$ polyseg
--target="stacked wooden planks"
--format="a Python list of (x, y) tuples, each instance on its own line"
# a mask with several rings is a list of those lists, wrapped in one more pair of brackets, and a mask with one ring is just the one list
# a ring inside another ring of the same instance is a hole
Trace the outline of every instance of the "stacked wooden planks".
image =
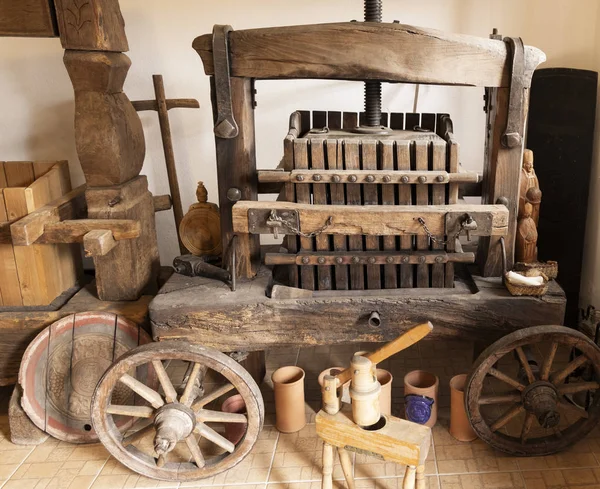
[(76, 245), (69, 244), (14, 246), (10, 240), (10, 225), (22, 218), (71, 191), (68, 163), (64, 161), (53, 161), (49, 162), (0, 162), (0, 228), (3, 232), (0, 242), (0, 306), (8, 307), (29, 306), (46, 306), (62, 293), (76, 284), (80, 267), (80, 254)]
[[(289, 132), (284, 144), (283, 169), (287, 171), (300, 170), (445, 171), (452, 173), (459, 173), (458, 145), (451, 131), (452, 126), (448, 114), (382, 114), (382, 124), (400, 132), (384, 135), (355, 134), (350, 132), (357, 127), (364, 115), (350, 112), (300, 111), (291, 115)], [(292, 265), (289, 276), (290, 286), (311, 290), (346, 290), (416, 288), (452, 288), (454, 284), (454, 262), (444, 263), (395, 264), (305, 265)], [(331, 205), (441, 205), (458, 203), (458, 184), (391, 184), (332, 182), (316, 183), (286, 183), (282, 199), (297, 203)], [(286, 236), (286, 242), (289, 253), (325, 251), (342, 252), (439, 251), (456, 252), (456, 246), (453, 239), (445, 243), (446, 236), (436, 236), (438, 242), (426, 236), (401, 235), (396, 236), (331, 235), (321, 234), (315, 237)]]

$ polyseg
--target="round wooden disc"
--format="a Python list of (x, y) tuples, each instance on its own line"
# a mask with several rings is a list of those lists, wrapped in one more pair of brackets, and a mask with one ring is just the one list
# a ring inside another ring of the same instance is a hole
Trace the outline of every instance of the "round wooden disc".
[(220, 215), (216, 208), (205, 206), (190, 210), (184, 217), (180, 225), (179, 232), (182, 242), (187, 249), (193, 254), (197, 256), (212, 255), (216, 256), (221, 254), (222, 249), (221, 240)]
[[(92, 396), (99, 380), (106, 370), (124, 353), (138, 346), (153, 341), (141, 327), (126, 319), (110, 313), (98, 312), (87, 312), (67, 316), (44, 329), (31, 343), (24, 354), (19, 373), (19, 382), (23, 389), (22, 406), (34, 424), (57, 439), (74, 443), (94, 443), (99, 439), (92, 426), (90, 409)], [(124, 430), (132, 420), (124, 417), (119, 423)], [(157, 380), (153, 371), (150, 378), (145, 378), (148, 383), (156, 385)], [(126, 397), (133, 394), (123, 386), (122, 395)]]

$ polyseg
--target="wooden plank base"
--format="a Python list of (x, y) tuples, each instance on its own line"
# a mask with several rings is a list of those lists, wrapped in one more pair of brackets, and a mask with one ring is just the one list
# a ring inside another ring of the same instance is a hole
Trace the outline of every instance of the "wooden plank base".
[[(272, 279), (272, 272), (263, 266), (255, 279), (239, 282), (237, 292), (232, 292), (226, 284), (210, 279), (173, 276), (149, 306), (153, 337), (157, 340), (181, 338), (223, 351), (238, 351), (264, 350), (276, 347), (325, 345), (364, 342), (381, 342), (391, 340), (415, 324), (430, 320), (435, 328), (428, 338), (464, 337), (473, 340), (480, 340), (489, 344), (508, 333), (530, 326), (563, 323), (566, 302), (564, 291), (553, 281), (548, 294), (541, 298), (511, 296), (498, 278), (484, 278), (474, 275), (464, 281), (473, 293), (467, 294), (444, 290), (434, 295), (424, 295), (418, 289), (401, 296), (386, 296), (384, 291), (374, 297), (325, 297), (321, 298), (278, 300), (267, 297), (265, 292)], [(378, 311), (383, 319), (380, 327), (374, 328), (367, 324), (372, 311)]]

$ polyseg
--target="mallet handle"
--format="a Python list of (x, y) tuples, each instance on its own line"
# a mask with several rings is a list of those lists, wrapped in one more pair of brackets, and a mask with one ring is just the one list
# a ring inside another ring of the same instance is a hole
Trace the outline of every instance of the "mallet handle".
[[(432, 331), (433, 327), (432, 322), (426, 322), (411, 329), (394, 340), (384, 345), (374, 352), (370, 353), (365, 356), (375, 364), (379, 363), (399, 352), (418, 342), (426, 336)], [(352, 373), (351, 368), (347, 368), (336, 376), (341, 386), (351, 379)]]

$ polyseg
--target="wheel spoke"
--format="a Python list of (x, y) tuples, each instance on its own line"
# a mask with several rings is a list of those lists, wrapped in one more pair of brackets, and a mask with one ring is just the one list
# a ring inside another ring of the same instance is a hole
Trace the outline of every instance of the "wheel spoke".
[(541, 380), (546, 381), (549, 379), (549, 376), (554, 359), (559, 345), (555, 342), (553, 342), (547, 357), (545, 358), (540, 372)]
[(196, 411), (197, 410), (202, 408), (216, 399), (227, 393), (235, 388), (232, 384), (228, 383), (228, 384), (224, 385), (195, 402), (192, 406), (192, 410)]
[(232, 413), (216, 411), (207, 410), (201, 409), (196, 415), (198, 422), (211, 422), (234, 423), (242, 423), (246, 424), (248, 422), (247, 418), (245, 414), (237, 413)]
[(141, 418), (149, 418), (153, 416), (155, 411), (152, 407), (146, 406), (113, 405), (112, 404), (108, 406), (107, 411), (108, 414), (129, 416)]
[(555, 373), (551, 378), (551, 382), (554, 384), (559, 384), (563, 382), (571, 373), (589, 361), (589, 359), (583, 355), (581, 355), (572, 361), (560, 371)]
[(524, 411), (524, 406), (520, 404), (515, 406), (506, 412), (490, 427), (491, 431), (494, 432), (500, 429), (510, 422), (514, 418)]
[(600, 383), (596, 382), (580, 382), (582, 383), (564, 384), (559, 386), (558, 390), (561, 395), (568, 394), (572, 394), (585, 391), (594, 390), (600, 388)]
[(205, 465), (205, 461), (200, 448), (196, 439), (194, 435), (190, 434), (186, 439), (186, 443), (191, 454), (198, 468), (203, 468)]
[(196, 382), (199, 378), (201, 372), (202, 366), (200, 363), (194, 363), (192, 371), (189, 377), (183, 393), (179, 402), (189, 407), (193, 401), (193, 394)]
[(157, 376), (165, 394), (165, 398), (168, 403), (174, 403), (177, 399), (177, 394), (173, 385), (163, 364), (161, 360), (153, 360), (152, 364), (157, 374)]
[(532, 413), (527, 413), (527, 414), (524, 421), (521, 433), (521, 443), (524, 444), (526, 443), (528, 436), (534, 420), (535, 420), (535, 415)]
[(478, 404), (481, 405), (506, 404), (509, 403), (511, 404), (521, 402), (521, 395), (517, 394), (506, 394), (508, 395), (486, 396), (481, 396), (478, 400)]
[(163, 406), (164, 402), (162, 398), (159, 393), (150, 388), (128, 374), (123, 374), (119, 380), (119, 381), (127, 386), (136, 393), (150, 403), (153, 407), (157, 409)]
[(500, 371), (494, 368), (490, 368), (488, 373), (494, 377), (510, 385), (515, 388), (519, 391), (523, 391), (526, 387), (517, 380), (512, 378)]
[(522, 347), (516, 347), (516, 352), (518, 357), (527, 377), (529, 384), (535, 382), (535, 378), (528, 360), (524, 352)]
[(134, 433), (122, 439), (122, 445), (125, 447), (138, 441), (156, 428), (153, 422), (151, 422)]
[(565, 411), (568, 413), (581, 418), (588, 418), (589, 416), (588, 412), (582, 408), (574, 405), (565, 401), (561, 401), (558, 405)]
[(235, 445), (231, 442), (222, 436), (211, 428), (202, 423), (197, 424), (195, 430), (202, 436), (232, 454), (235, 449)]

